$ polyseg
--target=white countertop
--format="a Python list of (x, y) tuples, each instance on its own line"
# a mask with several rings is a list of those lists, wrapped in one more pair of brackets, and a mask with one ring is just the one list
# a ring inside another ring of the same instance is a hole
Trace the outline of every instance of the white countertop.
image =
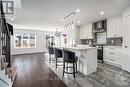
[(63, 48), (73, 50), (79, 51), (82, 50), (88, 50), (97, 49), (97, 47), (78, 47), (80, 46), (76, 47), (66, 47), (60, 46), (56, 46), (56, 48), (61, 48), (62, 49)]
[[(97, 49), (96, 47), (68, 47), (68, 49), (75, 50), (86, 50)], [(66, 48), (67, 48), (67, 47), (66, 46)]]

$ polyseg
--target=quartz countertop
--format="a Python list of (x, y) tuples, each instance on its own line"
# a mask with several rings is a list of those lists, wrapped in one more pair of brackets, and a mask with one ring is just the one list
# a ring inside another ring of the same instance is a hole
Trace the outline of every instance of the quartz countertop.
[(96, 47), (66, 47), (66, 48), (74, 50), (86, 50), (97, 49)]
[(60, 46), (56, 46), (56, 48), (60, 48), (63, 49), (64, 47), (64, 49), (77, 50), (77, 51), (80, 50), (86, 50), (97, 49), (97, 47), (78, 47), (80, 46), (76, 47), (66, 47)]

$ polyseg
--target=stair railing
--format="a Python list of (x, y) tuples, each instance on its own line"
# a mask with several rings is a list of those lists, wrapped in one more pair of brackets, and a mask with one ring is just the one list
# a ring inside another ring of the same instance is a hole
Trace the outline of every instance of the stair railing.
[(10, 59), (10, 55), (11, 57), (10, 52), (10, 32), (8, 26), (8, 25), (5, 18), (5, 14), (3, 10), (3, 5), (1, 0), (0, 3), (0, 14), (1, 12), (0, 17), (0, 55), (5, 55), (7, 63), (8, 61), (9, 63), (9, 67), (11, 66), (10, 62), (11, 64)]

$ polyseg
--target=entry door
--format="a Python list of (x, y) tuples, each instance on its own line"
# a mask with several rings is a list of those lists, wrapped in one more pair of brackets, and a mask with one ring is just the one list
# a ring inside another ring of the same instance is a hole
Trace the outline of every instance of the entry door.
[(124, 63), (125, 71), (126, 69), (129, 73), (130, 71), (130, 14), (128, 14), (128, 15), (124, 17), (124, 32), (125, 30), (124, 35)]

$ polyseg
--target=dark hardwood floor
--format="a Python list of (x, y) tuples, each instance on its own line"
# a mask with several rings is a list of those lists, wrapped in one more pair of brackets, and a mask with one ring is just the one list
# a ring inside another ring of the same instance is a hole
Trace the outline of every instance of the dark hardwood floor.
[(42, 59), (44, 59), (44, 57), (45, 57), (43, 53), (38, 53), (40, 54), (32, 54), (22, 55), (12, 56), (12, 58), (13, 62), (12, 60), (13, 65), (17, 66), (17, 75), (13, 85), (13, 87), (67, 87), (62, 80), (59, 79), (57, 75), (56, 77), (56, 74), (46, 65)]

